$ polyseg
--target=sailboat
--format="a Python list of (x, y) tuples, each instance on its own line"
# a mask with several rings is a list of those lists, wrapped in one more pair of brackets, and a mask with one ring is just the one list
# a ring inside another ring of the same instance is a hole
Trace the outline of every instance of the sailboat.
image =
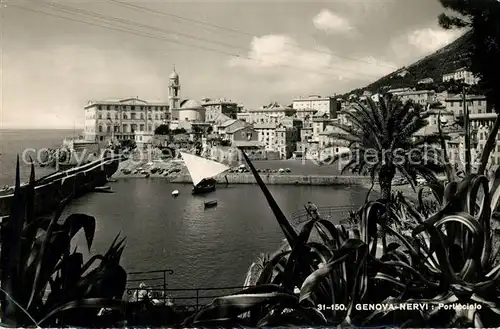
[[(192, 192), (194, 194), (202, 194), (214, 191), (216, 188), (216, 181), (213, 177), (231, 169), (227, 166), (218, 162), (210, 160), (194, 155), (188, 153), (180, 152), (191, 177), (194, 186)], [(226, 181), (227, 183), (227, 176)]]

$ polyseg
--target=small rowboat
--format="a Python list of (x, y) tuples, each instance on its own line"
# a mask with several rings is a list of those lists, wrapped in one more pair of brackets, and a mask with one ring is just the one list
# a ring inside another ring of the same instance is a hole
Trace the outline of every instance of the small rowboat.
[(204, 203), (205, 208), (211, 208), (217, 206), (218, 203), (217, 200), (214, 200), (210, 201)]
[(179, 191), (178, 190), (174, 190), (172, 193), (173, 198), (174, 197), (177, 197), (179, 195)]

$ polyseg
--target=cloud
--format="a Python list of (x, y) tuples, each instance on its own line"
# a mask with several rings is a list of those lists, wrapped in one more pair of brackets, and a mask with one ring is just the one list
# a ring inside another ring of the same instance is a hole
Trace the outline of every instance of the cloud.
[(456, 39), (462, 32), (458, 30), (448, 30), (428, 28), (423, 29), (415, 30), (408, 35), (408, 43), (418, 49), (422, 50), (422, 52), (430, 52), (435, 51), (442, 47), (447, 45)]
[(258, 80), (262, 88), (268, 92), (293, 94), (298, 95), (325, 92), (330, 94), (339, 91), (334, 89), (340, 85), (353, 87), (357, 85), (372, 81), (384, 75), (394, 71), (395, 64), (387, 63), (372, 57), (359, 58), (355, 60), (338, 57), (326, 47), (309, 48), (303, 47), (293, 38), (289, 36), (272, 34), (259, 37), (254, 37), (251, 43), (251, 49), (246, 57), (232, 58), (229, 62), (230, 67), (242, 70), (253, 77), (253, 81)]
[(463, 32), (459, 30), (445, 30), (438, 27), (434, 28), (432, 26), (411, 31), (397, 37), (391, 42), (391, 47), (394, 54), (396, 56), (400, 59), (414, 59), (431, 53), (451, 43), (459, 37)]
[(348, 19), (337, 14), (327, 9), (322, 9), (313, 19), (313, 25), (318, 29), (330, 34), (351, 34), (357, 30), (353, 27)]

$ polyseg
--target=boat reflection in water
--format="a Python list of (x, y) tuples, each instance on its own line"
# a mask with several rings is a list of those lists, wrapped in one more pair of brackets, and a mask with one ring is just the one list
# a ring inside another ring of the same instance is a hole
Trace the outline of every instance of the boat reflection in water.
[[(215, 191), (217, 181), (213, 177), (229, 170), (230, 168), (224, 164), (187, 153), (181, 152), (182, 157), (192, 179), (193, 185), (192, 194), (206, 194)], [(226, 185), (228, 182), (226, 176)]]

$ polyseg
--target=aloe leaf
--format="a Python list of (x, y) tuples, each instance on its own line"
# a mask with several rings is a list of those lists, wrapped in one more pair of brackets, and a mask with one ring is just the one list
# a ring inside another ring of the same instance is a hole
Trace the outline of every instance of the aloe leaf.
[(300, 290), (300, 302), (301, 302), (310, 297), (313, 292), (318, 285), (332, 270), (336, 266), (340, 263), (344, 261), (353, 253), (357, 252), (357, 250), (366, 245), (361, 240), (349, 240), (341, 249), (337, 251), (337, 255), (329, 263), (318, 269), (308, 276), (304, 281)]
[(268, 203), (280, 226), (288, 242), (292, 246), (296, 244), (297, 234), (288, 220), (280, 208), (255, 168), (243, 149), (239, 148), (245, 160), (249, 166), (254, 177), (265, 196)]
[(298, 305), (298, 298), (291, 294), (275, 292), (270, 293), (257, 293), (249, 294), (233, 295), (217, 298), (198, 313), (193, 320), (193, 324), (200, 324), (207, 320), (232, 319), (254, 308), (259, 307), (265, 304), (273, 304), (278, 302), (281, 304), (289, 306), (294, 306)]
[(88, 308), (95, 309), (100, 309), (104, 308), (118, 310), (122, 309), (125, 306), (121, 300), (114, 300), (103, 298), (87, 298), (89, 299), (78, 300), (72, 301), (58, 307), (53, 310), (48, 314), (44, 318), (37, 323), (40, 325), (42, 325), (52, 319), (53, 317), (58, 316), (64, 312), (72, 310), (84, 309)]
[(67, 231), (70, 237), (74, 237), (78, 232), (79, 230), (83, 228), (85, 234), (87, 245), (88, 250), (90, 251), (94, 238), (96, 226), (96, 219), (92, 216), (87, 215), (83, 214), (72, 214), (64, 221), (64, 227)]

